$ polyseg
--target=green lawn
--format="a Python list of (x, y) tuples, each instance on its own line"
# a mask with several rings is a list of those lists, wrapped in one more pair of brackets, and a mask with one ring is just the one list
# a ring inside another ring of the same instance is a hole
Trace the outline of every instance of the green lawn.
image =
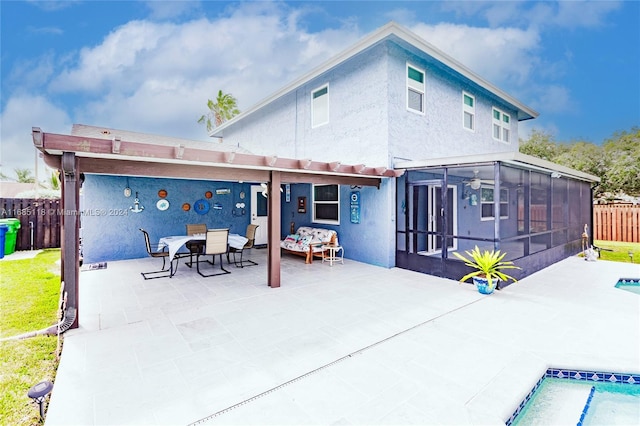
[[(55, 263), (60, 260), (60, 249), (44, 250), (32, 260), (0, 260), (0, 337), (6, 337), (45, 328), (56, 323), (60, 288), (59, 266)], [(0, 411), (3, 425), (30, 425), (39, 424), (39, 412), (37, 407), (27, 395), (29, 388), (43, 380), (54, 380), (58, 363), (56, 355), (57, 337), (38, 336), (22, 340), (5, 341), (0, 343)]]
[(631, 259), (629, 255), (629, 251), (633, 252), (633, 264), (640, 264), (640, 243), (631, 243), (611, 241), (594, 240), (594, 246), (604, 249), (601, 252), (601, 259), (606, 260), (631, 263)]

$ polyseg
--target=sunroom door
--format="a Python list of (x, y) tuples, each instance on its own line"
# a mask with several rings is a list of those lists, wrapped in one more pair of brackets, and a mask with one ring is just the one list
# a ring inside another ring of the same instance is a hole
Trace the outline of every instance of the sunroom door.
[[(448, 202), (446, 212), (443, 208), (442, 199), (442, 184), (428, 184), (428, 201), (427, 205), (428, 211), (428, 231), (436, 234), (427, 234), (427, 254), (436, 253), (441, 252), (443, 245), (441, 235), (443, 229), (445, 215), (446, 217), (447, 235), (457, 235), (457, 215), (455, 214), (457, 210), (457, 189), (455, 185), (449, 185), (447, 189), (447, 198)], [(446, 245), (450, 249), (456, 249), (456, 240), (449, 238)]]

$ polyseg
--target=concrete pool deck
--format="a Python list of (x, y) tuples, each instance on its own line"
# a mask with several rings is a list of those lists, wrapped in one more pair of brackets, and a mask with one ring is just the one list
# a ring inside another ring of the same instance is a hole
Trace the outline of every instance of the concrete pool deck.
[(63, 351), (45, 425), (71, 425), (302, 424), (502, 424), (548, 367), (640, 373), (640, 296), (614, 288), (619, 277), (640, 277), (640, 265), (568, 258), (489, 296), (480, 295), (473, 286), (400, 269), (385, 269), (348, 260), (342, 265), (304, 264), (302, 258), (282, 256), (282, 288), (267, 288), (265, 250), (253, 250), (251, 255), (261, 265), (237, 270), (233, 266), (229, 275), (203, 278), (181, 264), (176, 277), (144, 281), (139, 272), (156, 269), (157, 258), (110, 262), (106, 269), (80, 272), (80, 328), (65, 334)]

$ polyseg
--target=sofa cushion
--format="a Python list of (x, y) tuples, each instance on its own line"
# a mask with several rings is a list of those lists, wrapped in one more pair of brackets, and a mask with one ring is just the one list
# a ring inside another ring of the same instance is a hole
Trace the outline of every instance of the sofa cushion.
[(295, 236), (289, 235), (280, 244), (283, 249), (300, 252), (308, 252), (311, 245), (313, 252), (321, 252), (322, 250), (321, 243), (328, 244), (334, 235), (337, 235), (335, 231), (327, 229), (302, 226), (296, 232)]

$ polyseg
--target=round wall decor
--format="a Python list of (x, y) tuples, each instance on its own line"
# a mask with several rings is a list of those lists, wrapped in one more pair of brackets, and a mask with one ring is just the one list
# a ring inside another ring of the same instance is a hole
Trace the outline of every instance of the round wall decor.
[(194, 203), (193, 207), (195, 212), (198, 214), (202, 215), (208, 213), (210, 209), (210, 206), (208, 201), (204, 199), (200, 199), (195, 202)]
[(158, 191), (158, 196), (161, 198), (165, 198), (167, 195), (167, 191), (163, 189), (162, 189)]
[(205, 191), (205, 198), (210, 199), (212, 198), (213, 194), (211, 191), (207, 191), (206, 193)]
[(167, 210), (169, 208), (169, 204), (168, 200), (164, 199), (161, 199), (157, 201), (156, 206), (158, 210), (163, 211)]
[(182, 205), (182, 209), (185, 211), (189, 211), (191, 207), (189, 203), (185, 203)]

